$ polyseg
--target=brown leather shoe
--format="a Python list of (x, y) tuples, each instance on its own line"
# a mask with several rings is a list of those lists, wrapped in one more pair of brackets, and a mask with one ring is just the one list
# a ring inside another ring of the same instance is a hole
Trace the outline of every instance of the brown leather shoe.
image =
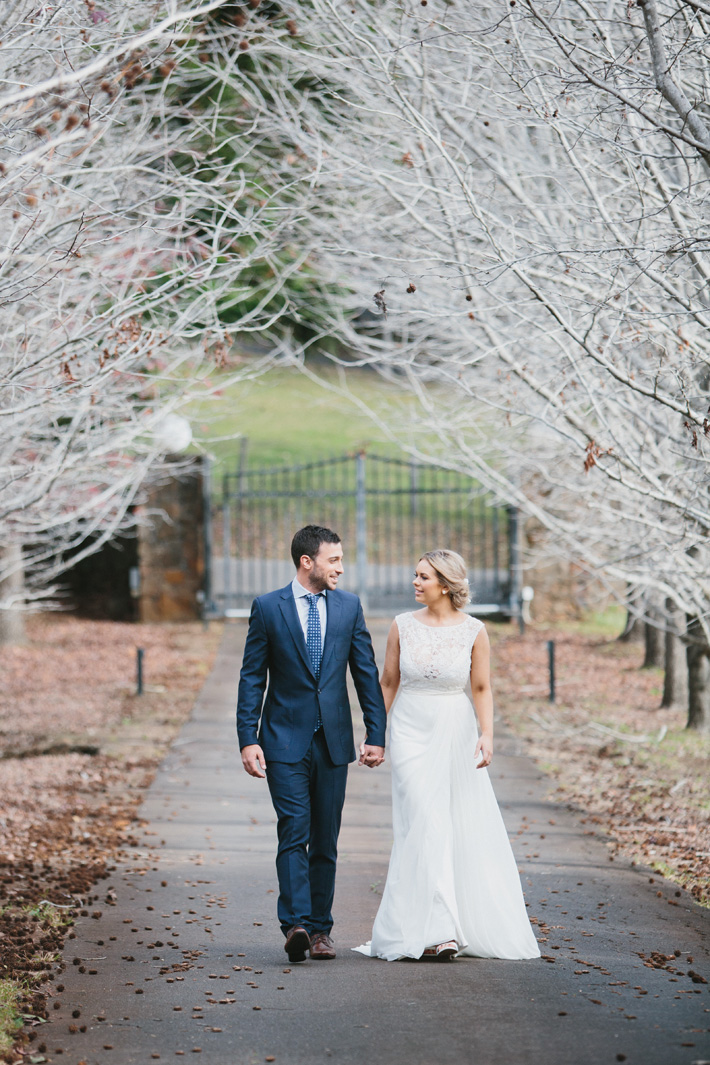
[(314, 960), (326, 960), (335, 958), (336, 954), (333, 942), (328, 934), (322, 932), (313, 934), (310, 938), (310, 957)]
[(284, 949), (288, 956), (290, 962), (298, 962), (306, 960), (306, 950), (310, 947), (309, 933), (301, 926), (293, 926), (287, 933)]

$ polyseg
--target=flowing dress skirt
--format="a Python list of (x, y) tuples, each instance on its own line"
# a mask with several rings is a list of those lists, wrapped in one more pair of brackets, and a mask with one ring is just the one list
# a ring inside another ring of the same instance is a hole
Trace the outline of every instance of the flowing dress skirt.
[(391, 709), (390, 757), (392, 768), (393, 825), (394, 841), (386, 884), (369, 945), (357, 948), (362, 953), (388, 960), (420, 957), (425, 948), (454, 939), (459, 943), (462, 954), (488, 958), (519, 959), (540, 957), (538, 945), (528, 920), (517, 867), (487, 770), (476, 768), (474, 757), (477, 732), (473, 706), (464, 691), (439, 691), (403, 687)]

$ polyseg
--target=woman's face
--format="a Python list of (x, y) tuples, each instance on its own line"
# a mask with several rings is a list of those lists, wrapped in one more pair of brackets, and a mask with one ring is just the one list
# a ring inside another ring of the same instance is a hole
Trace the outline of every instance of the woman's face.
[(416, 601), (423, 605), (430, 606), (440, 601), (445, 590), (432, 566), (424, 559), (420, 559), (415, 570), (413, 582)]

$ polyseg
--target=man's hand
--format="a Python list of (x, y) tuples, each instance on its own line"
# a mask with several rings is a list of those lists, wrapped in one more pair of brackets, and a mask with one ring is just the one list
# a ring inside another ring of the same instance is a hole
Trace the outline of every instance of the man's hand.
[(381, 765), (385, 760), (384, 747), (375, 746), (363, 743), (359, 747), (360, 753), (359, 765), (365, 765), (372, 768)]
[(241, 751), (242, 761), (244, 768), (249, 775), (259, 778), (264, 778), (266, 766), (264, 755), (260, 745), (256, 744), (244, 746)]

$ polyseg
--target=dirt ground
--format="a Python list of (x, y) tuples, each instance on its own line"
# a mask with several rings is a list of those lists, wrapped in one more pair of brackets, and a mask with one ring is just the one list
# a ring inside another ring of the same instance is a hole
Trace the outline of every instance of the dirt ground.
[[(494, 660), (494, 685), (498, 709), (540, 767), (557, 781), (555, 798), (586, 811), (589, 830), (609, 836), (612, 853), (619, 851), (636, 862), (648, 865), (690, 891), (697, 901), (710, 906), (710, 737), (687, 730), (684, 709), (660, 709), (664, 674), (658, 669), (642, 670), (643, 648), (639, 643), (626, 644), (612, 638), (571, 631), (529, 629), (524, 638), (512, 633), (509, 626), (491, 626)], [(549, 702), (547, 640), (554, 639), (558, 695), (554, 704)]]
[[(86, 621), (56, 613), (29, 618), (27, 644), (0, 649), (0, 1030), (4, 1013), (8, 1031), (0, 1054), (13, 1063), (28, 1054), (47, 1009), (47, 981), (62, 979), (55, 963), (76, 915), (94, 913), (114, 901), (100, 883), (108, 877), (119, 855), (132, 845), (138, 804), (167, 746), (191, 711), (195, 696), (211, 667), (219, 641), (220, 627), (214, 624), (205, 632), (199, 623), (165, 626)], [(145, 691), (136, 695), (136, 647), (144, 649)], [(13, 1032), (12, 1014), (19, 1011), (26, 1021), (20, 1032)]]

